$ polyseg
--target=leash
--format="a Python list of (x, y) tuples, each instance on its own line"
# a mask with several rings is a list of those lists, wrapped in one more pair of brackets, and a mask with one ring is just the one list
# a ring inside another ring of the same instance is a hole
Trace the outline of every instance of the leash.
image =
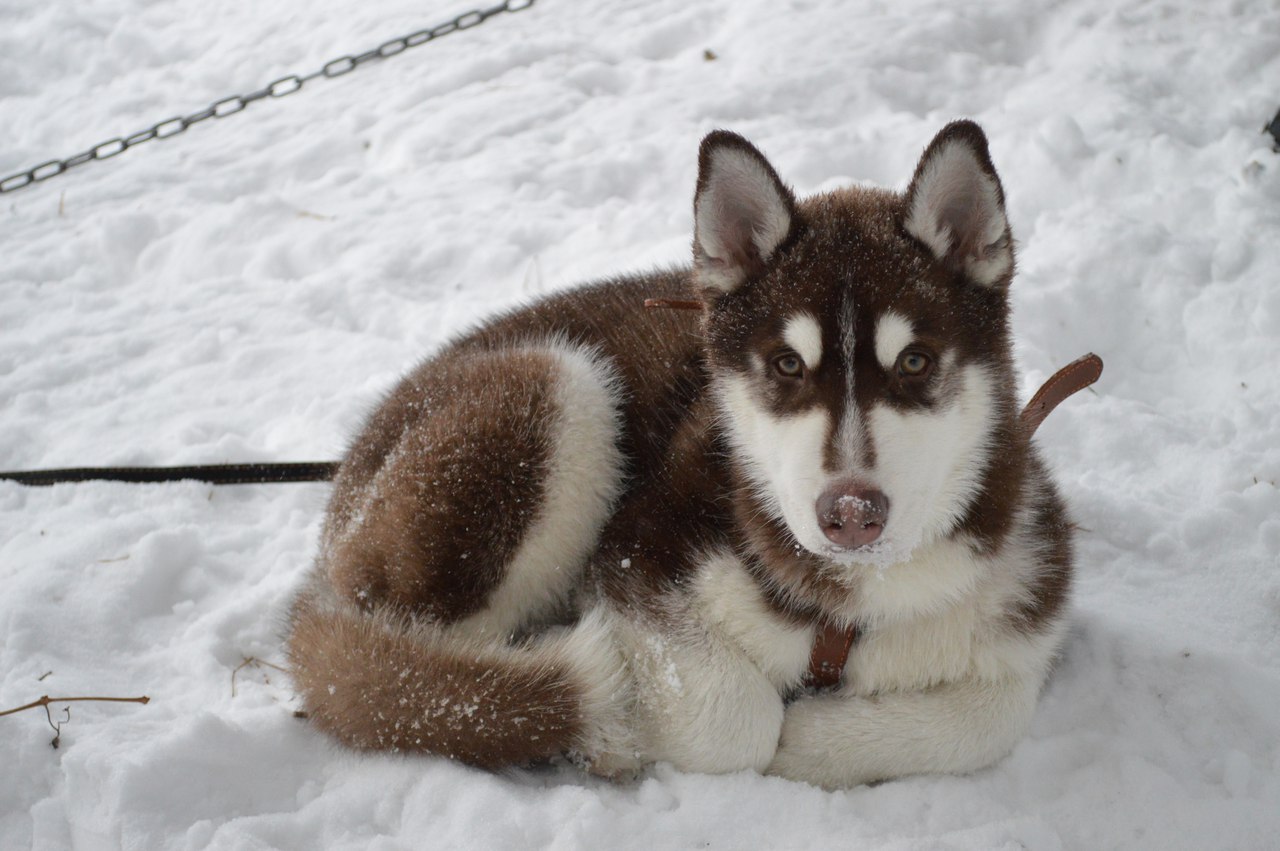
[(0, 472), (0, 480), (8, 480), (31, 486), (49, 486), (61, 483), (73, 483), (97, 480), (136, 483), (155, 483), (188, 480), (200, 481), (215, 485), (229, 485), (326, 481), (334, 478), (340, 462), (291, 462), (287, 463), (257, 463), (156, 467), (71, 468), (33, 471)]
[[(1019, 418), (1030, 437), (1048, 415), (1064, 400), (1095, 383), (1101, 375), (1104, 364), (1099, 356), (1089, 353), (1059, 370), (1045, 382), (1023, 409)], [(805, 683), (809, 687), (822, 690), (838, 686), (852, 646), (857, 640), (861, 631), (858, 625), (845, 626), (825, 620), (816, 633)]]

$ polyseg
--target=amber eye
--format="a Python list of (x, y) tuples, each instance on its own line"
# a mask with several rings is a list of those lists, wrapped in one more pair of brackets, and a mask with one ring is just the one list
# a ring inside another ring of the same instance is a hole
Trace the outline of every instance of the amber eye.
[(909, 378), (923, 378), (932, 372), (933, 362), (929, 356), (919, 351), (909, 349), (900, 354), (896, 366), (899, 375)]
[(779, 375), (790, 378), (798, 378), (802, 376), (804, 371), (804, 365), (802, 360), (795, 354), (785, 354), (780, 356), (773, 361), (774, 368)]

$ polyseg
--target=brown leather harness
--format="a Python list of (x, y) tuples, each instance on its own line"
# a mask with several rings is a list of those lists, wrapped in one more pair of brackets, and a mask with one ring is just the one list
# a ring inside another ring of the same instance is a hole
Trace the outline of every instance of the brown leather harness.
[[(1046, 381), (1022, 410), (1020, 420), (1030, 437), (1052, 410), (1067, 398), (1095, 383), (1101, 375), (1104, 364), (1099, 356), (1090, 352), (1059, 370)], [(805, 682), (809, 688), (826, 689), (839, 685), (852, 646), (858, 638), (861, 629), (857, 624), (845, 625), (827, 620), (817, 628)], [(690, 310), (701, 310), (705, 305), (701, 301), (653, 298), (645, 300), (645, 307)]]
[[(1096, 354), (1090, 353), (1060, 369), (1044, 384), (1026, 405), (1019, 416), (1030, 437), (1054, 408), (1067, 398), (1095, 383), (1102, 373), (1103, 362)], [(846, 625), (826, 620), (818, 628), (812, 649), (805, 683), (809, 688), (828, 689), (839, 685), (852, 645), (858, 640), (860, 628), (857, 624)]]

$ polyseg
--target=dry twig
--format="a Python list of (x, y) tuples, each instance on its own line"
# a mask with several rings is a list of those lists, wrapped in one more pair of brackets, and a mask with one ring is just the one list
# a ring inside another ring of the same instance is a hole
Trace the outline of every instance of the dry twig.
[(231, 694), (233, 698), (236, 696), (236, 675), (244, 668), (250, 665), (261, 666), (265, 666), (284, 673), (288, 673), (287, 669), (280, 666), (253, 656), (243, 657), (243, 661), (231, 672)]
[(46, 707), (52, 703), (86, 701), (109, 702), (129, 702), (147, 704), (150, 700), (149, 696), (133, 697), (51, 697), (46, 695), (33, 702), (7, 710), (0, 711), (0, 716), (8, 715), (25, 710), (40, 707)]
[(47, 721), (55, 732), (55, 736), (51, 742), (52, 747), (58, 748), (60, 744), (60, 728), (62, 724), (70, 720), (70, 707), (64, 707), (66, 717), (60, 722), (54, 722), (50, 708), (51, 703), (65, 703), (83, 701), (110, 702), (128, 702), (146, 704), (151, 700), (148, 696), (132, 697), (107, 697), (95, 696), (65, 697), (51, 697), (46, 695), (33, 702), (7, 710), (0, 711), (0, 716), (8, 715), (29, 709), (40, 707), (45, 709)]

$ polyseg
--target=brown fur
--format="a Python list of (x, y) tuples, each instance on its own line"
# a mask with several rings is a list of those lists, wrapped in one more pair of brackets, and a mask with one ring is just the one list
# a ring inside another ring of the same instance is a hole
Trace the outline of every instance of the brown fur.
[[(384, 612), (374, 616), (321, 609), (303, 599), (292, 611), (289, 661), (293, 680), (313, 725), (353, 748), (399, 751), (427, 751), (488, 768), (525, 764), (569, 751), (579, 742), (581, 700), (568, 673), (549, 662), (540, 665), (516, 664), (501, 653), (443, 643), (424, 626)], [(344, 662), (353, 653), (360, 653), (359, 665)]]
[(536, 514), (549, 457), (555, 413), (551, 405), (552, 368), (548, 354), (517, 350), (468, 352), (423, 364), (403, 381), (354, 446), (334, 485), (333, 510), (322, 544), (332, 583), (345, 597), (368, 611), (380, 606), (425, 615), (442, 622), (457, 621), (479, 610)]
[[(1070, 595), (1074, 552), (1072, 537), (1075, 528), (1068, 518), (1066, 508), (1058, 494), (1051, 488), (1030, 498), (1034, 526), (1040, 534), (1041, 555), (1039, 572), (1030, 586), (1031, 597), (1008, 612), (1008, 621), (1015, 630), (1024, 633), (1036, 633), (1061, 615)], [(1031, 466), (1038, 479), (1046, 475), (1042, 465), (1034, 456)]]

